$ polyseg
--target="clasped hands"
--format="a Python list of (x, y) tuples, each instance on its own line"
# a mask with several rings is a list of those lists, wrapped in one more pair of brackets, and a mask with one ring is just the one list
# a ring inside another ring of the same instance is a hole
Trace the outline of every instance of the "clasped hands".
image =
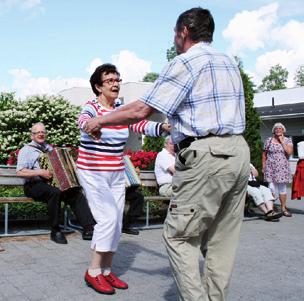
[[(96, 140), (100, 140), (101, 136), (101, 131), (100, 131), (102, 127), (100, 120), (98, 117), (93, 117), (86, 122), (83, 128), (83, 129), (92, 139)], [(170, 132), (171, 127), (170, 124), (166, 123), (163, 123), (162, 126), (162, 130), (166, 132)]]

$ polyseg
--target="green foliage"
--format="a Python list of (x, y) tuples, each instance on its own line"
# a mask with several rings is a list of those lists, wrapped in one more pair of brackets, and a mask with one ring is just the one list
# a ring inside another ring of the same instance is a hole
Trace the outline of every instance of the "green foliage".
[(176, 55), (177, 57), (176, 48), (174, 44), (171, 48), (167, 49), (166, 55), (167, 59), (168, 62), (172, 60)]
[(294, 79), (296, 86), (300, 87), (304, 86), (304, 65), (300, 65), (296, 71), (296, 73)]
[(26, 99), (26, 101), (18, 101), (11, 99), (7, 102), (15, 105), (6, 105), (5, 109), (0, 112), (0, 164), (5, 164), (11, 152), (21, 148), (24, 144), (30, 142), (29, 131), (33, 123), (43, 122), (48, 133), (47, 142), (61, 147), (64, 144), (74, 146), (78, 144), (79, 138), (79, 131), (76, 124), (76, 121), (79, 114), (80, 108), (71, 104), (61, 96), (50, 96), (45, 95), (41, 96), (32, 96)]
[[(30, 219), (28, 218), (47, 217), (47, 209), (46, 204), (42, 203), (34, 202), (30, 203), (13, 203), (9, 205), (9, 214), (10, 218), (15, 218), (20, 219), (25, 218)], [(5, 197), (23, 196), (24, 195), (23, 188), (21, 187), (6, 187), (2, 186), (1, 188), (0, 186), (0, 196)], [(3, 213), (4, 211), (4, 204), (0, 204), (0, 212)]]
[(254, 97), (254, 85), (249, 76), (245, 73), (240, 64), (239, 63), (240, 71), (243, 83), (245, 99), (246, 125), (245, 131), (244, 133), (244, 137), (248, 144), (250, 149), (251, 162), (260, 172), (262, 165), (261, 159), (262, 155), (262, 147), (263, 147), (260, 134), (260, 126), (261, 122), (260, 117), (257, 111), (254, 107), (253, 99)]
[(262, 85), (258, 88), (262, 91), (269, 91), (273, 90), (284, 89), (286, 88), (286, 84), (288, 77), (288, 71), (279, 64), (276, 65), (271, 67), (270, 72), (269, 70), (269, 75), (265, 76), (262, 81)]
[(161, 151), (164, 145), (165, 138), (163, 137), (151, 137), (145, 136), (144, 138), (144, 142), (142, 148), (144, 151), (148, 151), (159, 152)]
[(15, 94), (13, 93), (8, 93), (2, 92), (0, 95), (0, 111), (2, 111), (13, 108), (16, 105), (17, 101), (15, 98)]
[(144, 75), (143, 82), (153, 82), (158, 78), (159, 74), (154, 72), (149, 72), (151, 73), (147, 73), (145, 76)]

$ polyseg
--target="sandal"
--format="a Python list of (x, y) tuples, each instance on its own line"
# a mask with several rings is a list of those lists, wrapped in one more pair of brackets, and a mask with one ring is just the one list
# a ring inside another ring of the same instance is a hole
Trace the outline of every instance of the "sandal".
[(292, 215), (286, 208), (283, 212), (282, 210), (283, 215), (286, 217), (292, 217)]
[(265, 220), (266, 221), (279, 221), (279, 218), (282, 217), (283, 213), (281, 212), (276, 212), (273, 210), (268, 211), (264, 216)]

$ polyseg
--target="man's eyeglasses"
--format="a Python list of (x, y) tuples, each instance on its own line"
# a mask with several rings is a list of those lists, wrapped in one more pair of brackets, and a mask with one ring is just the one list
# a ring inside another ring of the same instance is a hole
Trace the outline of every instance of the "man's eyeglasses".
[(120, 84), (122, 81), (122, 79), (117, 78), (115, 79), (111, 78), (109, 79), (103, 80), (102, 83), (106, 83), (110, 85), (114, 85), (114, 83), (116, 83)]
[(46, 131), (39, 131), (37, 132), (30, 132), (34, 135), (40, 135), (38, 134), (46, 135)]

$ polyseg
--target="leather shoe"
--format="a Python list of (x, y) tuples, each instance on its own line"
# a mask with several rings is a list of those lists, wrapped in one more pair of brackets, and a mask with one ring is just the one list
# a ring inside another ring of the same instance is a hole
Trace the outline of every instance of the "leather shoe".
[(120, 279), (114, 274), (111, 271), (109, 275), (104, 275), (105, 280), (113, 287), (117, 288), (118, 289), (126, 289), (128, 288), (128, 284)]
[(52, 230), (50, 236), (51, 240), (55, 242), (55, 243), (62, 244), (66, 244), (68, 243), (63, 233), (59, 230)]
[(95, 277), (90, 276), (88, 272), (89, 271), (86, 271), (85, 276), (85, 281), (88, 286), (92, 288), (99, 293), (103, 294), (107, 294), (110, 295), (115, 293), (115, 289), (106, 281), (104, 276), (101, 274)]
[(122, 228), (122, 232), (127, 234), (134, 235), (139, 235), (139, 230), (132, 228)]
[(93, 234), (93, 230), (84, 230), (82, 233), (82, 239), (85, 240), (92, 240)]

